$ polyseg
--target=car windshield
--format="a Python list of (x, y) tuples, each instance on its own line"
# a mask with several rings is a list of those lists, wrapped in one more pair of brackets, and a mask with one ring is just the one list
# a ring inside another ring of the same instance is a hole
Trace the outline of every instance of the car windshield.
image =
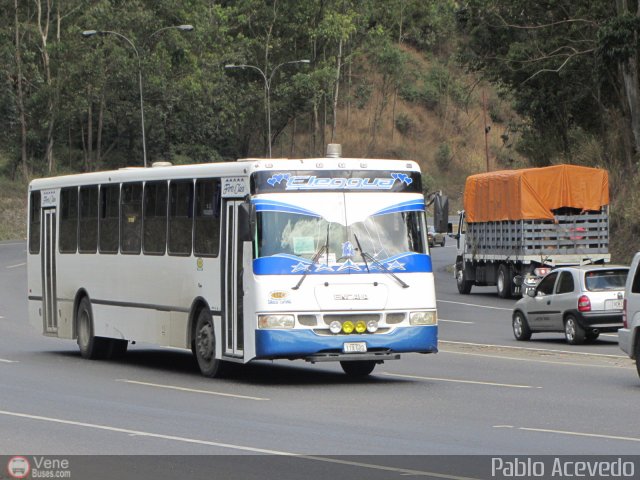
[(610, 269), (606, 270), (589, 271), (585, 273), (585, 286), (587, 290), (592, 291), (621, 290), (624, 289), (625, 284), (628, 272), (626, 269)]

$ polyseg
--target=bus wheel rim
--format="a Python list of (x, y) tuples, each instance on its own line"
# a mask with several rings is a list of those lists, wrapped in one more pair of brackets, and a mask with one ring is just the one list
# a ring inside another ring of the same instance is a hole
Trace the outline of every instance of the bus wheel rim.
[(198, 339), (198, 351), (199, 355), (202, 359), (206, 361), (210, 361), (213, 355), (213, 329), (210, 324), (206, 324), (201, 327), (199, 332)]

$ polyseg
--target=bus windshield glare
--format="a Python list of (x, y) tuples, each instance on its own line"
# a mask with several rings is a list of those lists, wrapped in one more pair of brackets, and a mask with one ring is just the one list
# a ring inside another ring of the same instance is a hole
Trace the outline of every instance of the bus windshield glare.
[(338, 222), (332, 222), (323, 217), (299, 213), (266, 211), (257, 213), (257, 258), (278, 255), (290, 255), (310, 260), (327, 244), (329, 250), (319, 257), (319, 263), (337, 264), (352, 259), (361, 261), (360, 254), (356, 252), (357, 246), (356, 235), (363, 250), (376, 260), (383, 261), (405, 253), (427, 253), (423, 239), (424, 223), (424, 214), (418, 211), (398, 212), (368, 216), (364, 220), (345, 225)]

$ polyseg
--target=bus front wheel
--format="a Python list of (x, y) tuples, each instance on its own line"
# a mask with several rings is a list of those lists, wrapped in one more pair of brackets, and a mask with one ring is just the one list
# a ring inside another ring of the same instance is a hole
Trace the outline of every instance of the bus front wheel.
[(91, 305), (89, 298), (85, 297), (79, 302), (77, 313), (77, 342), (82, 357), (88, 359), (102, 359), (107, 357), (109, 346), (109, 339), (94, 336), (94, 329)]
[(376, 363), (375, 361), (341, 361), (340, 363), (343, 370), (348, 376), (355, 377), (363, 377), (368, 375), (374, 370)]
[(206, 309), (202, 309), (199, 314), (197, 320), (195, 334), (195, 340), (193, 345), (195, 352), (194, 352), (201, 372), (204, 376), (211, 377), (220, 377), (223, 373), (224, 361), (215, 358), (215, 337), (213, 325), (213, 320), (210, 312)]

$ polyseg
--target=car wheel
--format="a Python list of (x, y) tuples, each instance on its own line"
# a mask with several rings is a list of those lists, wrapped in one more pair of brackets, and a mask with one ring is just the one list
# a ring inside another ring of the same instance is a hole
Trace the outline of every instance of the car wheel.
[(106, 358), (109, 352), (109, 339), (101, 337), (94, 336), (94, 328), (90, 298), (84, 297), (79, 303), (76, 316), (77, 326), (77, 343), (82, 357), (88, 359), (102, 359)]
[(502, 298), (510, 298), (511, 294), (511, 287), (512, 279), (510, 274), (510, 270), (509, 266), (505, 264), (500, 264), (498, 271), (497, 283), (496, 281), (498, 295)]
[(343, 370), (348, 376), (353, 377), (361, 377), (368, 376), (374, 370), (376, 363), (373, 361), (341, 361), (340, 364)]
[(600, 333), (596, 331), (591, 330), (591, 331), (586, 332), (586, 340), (591, 342), (596, 340), (599, 337)]
[(574, 345), (582, 344), (585, 340), (586, 334), (585, 330), (579, 325), (576, 319), (573, 315), (568, 315), (565, 320), (565, 337), (568, 343)]
[(443, 238), (442, 242), (441, 243), (441, 247), (445, 247), (446, 242), (446, 238)]
[(456, 279), (458, 290), (460, 294), (470, 294), (473, 282), (467, 280), (464, 274), (464, 269), (457, 267), (456, 272)]
[(514, 336), (518, 341), (526, 341), (531, 338), (532, 332), (524, 315), (522, 312), (516, 311), (518, 312), (514, 312), (512, 319), (512, 325)]
[(202, 309), (198, 316), (195, 333), (195, 354), (201, 373), (205, 376), (214, 378), (224, 375), (225, 362), (215, 358), (215, 338), (212, 315), (207, 309)]

